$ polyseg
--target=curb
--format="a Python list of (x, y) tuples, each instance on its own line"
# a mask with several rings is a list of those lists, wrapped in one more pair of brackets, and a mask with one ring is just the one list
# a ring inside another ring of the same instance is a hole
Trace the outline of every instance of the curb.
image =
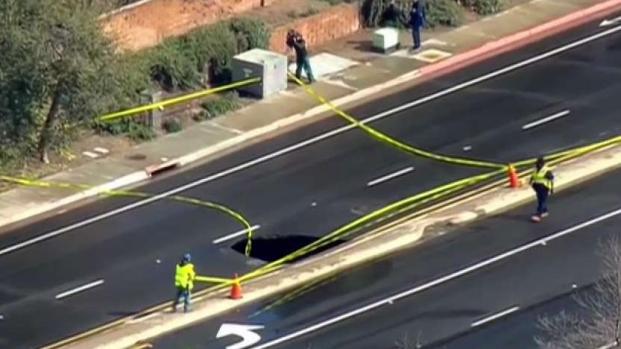
[[(330, 101), (335, 106), (340, 107), (349, 103), (375, 95), (379, 92), (419, 79), (423, 81), (439, 76), (444, 75), (525, 45), (554, 35), (562, 31), (578, 26), (615, 11), (621, 6), (621, 0), (608, 0), (585, 9), (579, 10), (551, 21), (488, 43), (434, 64), (429, 65), (402, 75), (389, 81), (360, 90), (346, 96)], [(176, 163), (178, 167), (182, 167), (232, 147), (237, 146), (251, 139), (262, 136), (332, 110), (324, 105), (320, 105), (303, 112), (287, 117), (265, 126), (257, 128), (214, 145), (179, 157), (169, 162)], [(106, 191), (134, 185), (150, 178), (148, 171), (138, 171), (93, 188), (35, 208), (23, 211), (19, 214), (0, 220), (0, 228), (29, 218), (55, 210), (101, 194)]]

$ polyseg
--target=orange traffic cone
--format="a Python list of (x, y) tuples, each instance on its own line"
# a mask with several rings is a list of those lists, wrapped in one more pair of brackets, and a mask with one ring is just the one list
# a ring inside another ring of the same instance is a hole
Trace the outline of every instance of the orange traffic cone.
[(516, 188), (520, 187), (521, 183), (516, 171), (513, 165), (509, 165), (508, 168), (508, 173), (510, 185), (511, 188)]
[(242, 293), (242, 289), (240, 283), (238, 279), (238, 275), (236, 273), (234, 276), (234, 280), (232, 286), (230, 296), (230, 298), (235, 300), (243, 298)]

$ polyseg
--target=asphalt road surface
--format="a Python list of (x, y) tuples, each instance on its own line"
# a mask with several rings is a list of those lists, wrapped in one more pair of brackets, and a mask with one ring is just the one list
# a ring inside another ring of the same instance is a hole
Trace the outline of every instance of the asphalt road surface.
[(240, 341), (235, 334), (216, 338), (223, 325), (261, 326), (253, 331), (261, 337), (261, 342), (242, 348), (309, 349), (395, 349), (400, 348), (521, 349), (536, 348), (534, 337), (542, 335), (537, 321), (545, 316), (554, 316), (561, 310), (583, 314), (575, 301), (573, 292), (586, 288), (585, 293), (604, 273), (602, 257), (611, 238), (618, 235), (621, 222), (621, 184), (618, 179), (621, 171), (616, 172), (561, 193), (553, 198), (550, 217), (540, 224), (530, 222), (531, 205), (458, 229), (407, 251), (313, 285), (309, 285), (261, 303), (248, 306), (193, 327), (182, 330), (153, 342), (155, 349), (224, 349)]
[[(235, 221), (216, 212), (163, 200), (142, 204), (129, 199), (116, 198), (99, 201), (5, 233), (0, 238), (0, 347), (28, 348), (57, 340), (172, 298), (172, 273), (179, 256), (188, 251), (192, 253), (200, 273), (225, 277), (255, 268), (254, 264), (229, 248), (243, 236), (233, 234), (242, 229)], [(584, 144), (619, 134), (621, 125), (618, 121), (618, 97), (621, 92), (621, 34), (611, 32), (596, 39), (593, 35), (607, 30), (591, 24), (462, 71), (353, 109), (351, 113), (363, 119), (375, 117), (374, 126), (406, 142), (436, 152), (507, 162)], [(354, 130), (323, 138), (325, 133), (343, 126), (343, 122), (335, 117), (261, 143), (204, 165), (146, 185), (142, 190), (154, 193), (174, 191), (184, 195), (223, 203), (243, 213), (252, 223), (260, 226), (255, 236), (294, 235), (320, 236), (347, 222), (393, 201), (482, 171), (478, 169), (453, 166), (403, 154)], [(400, 112), (377, 114), (414, 101), (418, 104)], [(55, 237), (39, 241), (32, 239), (50, 234)], [(548, 122), (542, 121), (560, 113), (565, 115)], [(274, 153), (286, 147), (292, 147), (288, 152)]]

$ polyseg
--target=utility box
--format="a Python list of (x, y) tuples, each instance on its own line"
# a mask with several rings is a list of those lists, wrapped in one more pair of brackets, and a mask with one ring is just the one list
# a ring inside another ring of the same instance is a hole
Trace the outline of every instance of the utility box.
[(374, 51), (386, 54), (394, 52), (400, 48), (399, 33), (398, 29), (392, 28), (384, 28), (376, 30), (373, 34), (373, 47)]
[(240, 88), (240, 90), (260, 98), (265, 98), (277, 93), (283, 91), (287, 88), (287, 57), (283, 55), (262, 49), (253, 49), (237, 55), (233, 58), (232, 65), (232, 73), (234, 82), (256, 77), (262, 78), (262, 82), (252, 85)]

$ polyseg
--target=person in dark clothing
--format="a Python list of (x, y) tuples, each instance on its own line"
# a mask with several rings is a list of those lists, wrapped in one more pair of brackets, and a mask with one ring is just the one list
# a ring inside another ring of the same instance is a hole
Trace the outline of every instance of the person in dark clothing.
[(554, 176), (552, 172), (546, 164), (543, 157), (539, 157), (536, 162), (535, 169), (531, 177), (530, 182), (531, 185), (536, 194), (538, 204), (537, 205), (536, 214), (531, 217), (534, 222), (540, 222), (542, 218), (546, 217), (548, 213), (547, 201), (549, 196), (554, 192)]
[(426, 19), (424, 7), (422, 3), (418, 0), (414, 0), (410, 14), (410, 21), (409, 23), (412, 31), (413, 41), (413, 49), (418, 50), (421, 46), (421, 40), (420, 31), (424, 24)]
[(395, 0), (391, 0), (387, 8), (384, 12), (382, 18), (382, 26), (387, 27), (398, 28), (399, 26), (401, 12), (395, 3)]
[(296, 78), (301, 79), (302, 70), (304, 70), (309, 81), (309, 83), (313, 83), (315, 81), (310, 64), (308, 52), (306, 42), (301, 34), (292, 29), (288, 31), (286, 43), (289, 48), (295, 50), (296, 58)]

